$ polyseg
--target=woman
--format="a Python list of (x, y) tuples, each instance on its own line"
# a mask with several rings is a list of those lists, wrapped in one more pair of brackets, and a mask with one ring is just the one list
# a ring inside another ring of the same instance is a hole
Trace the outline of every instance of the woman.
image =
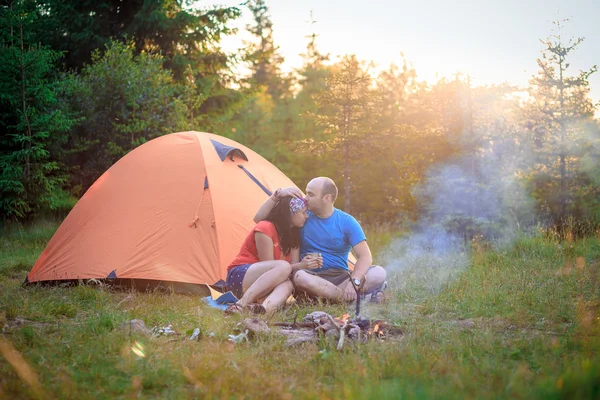
[(273, 209), (266, 220), (259, 222), (249, 234), (245, 240), (239, 253), (228, 268), (226, 283), (228, 289), (240, 300), (226, 309), (226, 313), (232, 313), (247, 309), (255, 313), (271, 312), (281, 307), (293, 292), (293, 285), (289, 278), (292, 273), (301, 269), (311, 269), (318, 268), (320, 263), (319, 259), (313, 256), (307, 256), (300, 262), (299, 241), (299, 230), (305, 223), (308, 217), (305, 200), (294, 197), (284, 197), (280, 199), (277, 190), (270, 199), (278, 203)]

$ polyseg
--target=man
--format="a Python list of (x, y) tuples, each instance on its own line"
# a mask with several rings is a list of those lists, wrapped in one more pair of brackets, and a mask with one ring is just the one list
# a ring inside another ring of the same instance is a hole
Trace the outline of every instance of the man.
[[(379, 266), (372, 266), (372, 256), (363, 230), (354, 217), (334, 207), (338, 192), (336, 185), (330, 178), (319, 177), (310, 181), (306, 188), (306, 199), (309, 217), (301, 232), (300, 252), (303, 259), (308, 253), (322, 253), (323, 262), (320, 269), (296, 271), (293, 276), (293, 282), (297, 290), (311, 296), (336, 301), (354, 301), (356, 297), (355, 286), (359, 287), (362, 293), (371, 293), (374, 301), (383, 301), (383, 288), (386, 276), (385, 270)], [(260, 208), (253, 219), (258, 222), (265, 219), (281, 197), (288, 196), (302, 197), (302, 193), (294, 187), (277, 190)], [(357, 259), (353, 272), (349, 272), (347, 256), (351, 248)]]

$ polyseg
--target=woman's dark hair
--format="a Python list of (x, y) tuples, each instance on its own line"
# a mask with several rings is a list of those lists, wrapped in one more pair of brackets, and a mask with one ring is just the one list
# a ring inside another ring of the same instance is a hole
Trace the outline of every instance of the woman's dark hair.
[(300, 233), (299, 235), (300, 228), (291, 226), (291, 213), (289, 205), (291, 199), (290, 195), (285, 197), (281, 198), (277, 205), (272, 210), (266, 219), (274, 224), (278, 233), (280, 241), (280, 248), (286, 256), (290, 254), (291, 249), (299, 246), (300, 242)]

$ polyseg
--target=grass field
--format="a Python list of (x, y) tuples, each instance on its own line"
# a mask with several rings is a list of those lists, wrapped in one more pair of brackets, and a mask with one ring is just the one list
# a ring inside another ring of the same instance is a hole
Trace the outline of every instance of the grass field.
[[(25, 276), (58, 225), (41, 222), (26, 228), (13, 227), (3, 230), (0, 243), (0, 398), (162, 398), (359, 399), (442, 398), (541, 398), (545, 399), (600, 398), (600, 238), (561, 242), (547, 237), (521, 237), (502, 251), (474, 245), (463, 268), (445, 271), (443, 259), (422, 257), (390, 273), (390, 301), (385, 305), (368, 307), (366, 316), (401, 325), (406, 333), (400, 341), (375, 341), (347, 346), (340, 353), (327, 341), (287, 348), (282, 337), (270, 335), (237, 345), (227, 341), (241, 317), (225, 315), (204, 305), (197, 297), (167, 293), (140, 293), (117, 291), (102, 286), (54, 287), (20, 287)], [(186, 333), (199, 326), (203, 337), (198, 341), (165, 337), (146, 337), (119, 329), (120, 324), (133, 318), (142, 319), (148, 327), (172, 325), (176, 331)], [(280, 312), (272, 318), (280, 322), (319, 308), (338, 316), (354, 308), (345, 306), (301, 305)], [(373, 229), (368, 233), (376, 254), (395, 236), (384, 229)]]

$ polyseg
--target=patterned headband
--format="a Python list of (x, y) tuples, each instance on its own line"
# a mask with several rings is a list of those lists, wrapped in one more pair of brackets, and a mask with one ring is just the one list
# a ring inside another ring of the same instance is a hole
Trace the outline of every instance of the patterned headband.
[(306, 203), (304, 199), (294, 197), (290, 200), (289, 207), (292, 214), (295, 214), (302, 210), (306, 207)]

